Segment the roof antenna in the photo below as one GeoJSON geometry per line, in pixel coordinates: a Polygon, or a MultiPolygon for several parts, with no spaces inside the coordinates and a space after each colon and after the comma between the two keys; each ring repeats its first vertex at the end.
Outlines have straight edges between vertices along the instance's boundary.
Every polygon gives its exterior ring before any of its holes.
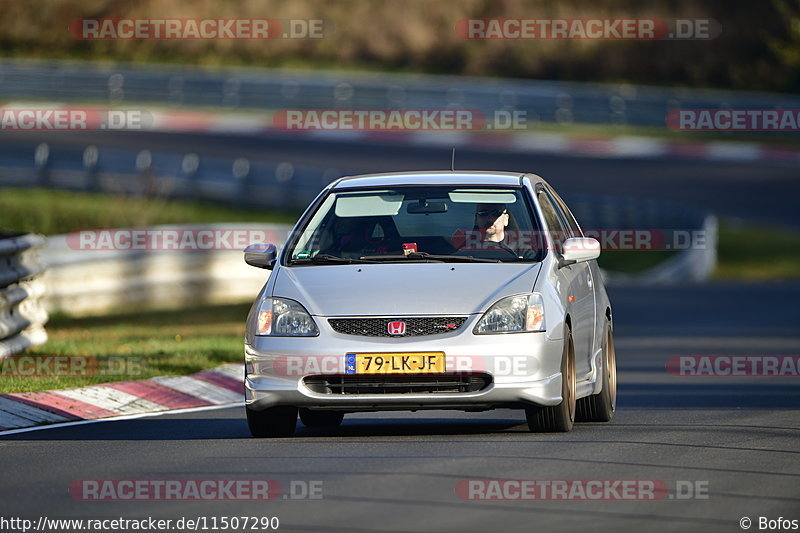
{"type": "Polygon", "coordinates": [[[454,172],[455,156],[456,150],[454,146],[452,150],[451,162],[451,166],[450,170],[454,172]]]}

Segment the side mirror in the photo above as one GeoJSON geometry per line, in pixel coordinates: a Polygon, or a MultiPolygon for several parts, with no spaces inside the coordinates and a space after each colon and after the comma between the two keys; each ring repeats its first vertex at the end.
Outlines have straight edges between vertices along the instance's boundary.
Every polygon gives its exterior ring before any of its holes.
{"type": "Polygon", "coordinates": [[[585,237],[579,237],[577,238],[569,238],[563,243],[562,250],[562,265],[572,264],[573,263],[590,261],[599,257],[601,247],[599,241],[593,238],[585,237]]]}
{"type": "Polygon", "coordinates": [[[274,244],[268,243],[270,244],[252,244],[246,247],[244,251],[244,259],[247,264],[256,267],[271,270],[273,269],[277,255],[277,249],[274,244]]]}

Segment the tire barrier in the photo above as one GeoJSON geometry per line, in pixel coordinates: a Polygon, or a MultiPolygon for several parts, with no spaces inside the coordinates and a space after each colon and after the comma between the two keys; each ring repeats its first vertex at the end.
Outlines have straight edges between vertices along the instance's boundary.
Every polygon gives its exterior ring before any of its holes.
{"type": "Polygon", "coordinates": [[[48,339],[43,326],[49,318],[44,306],[45,285],[41,279],[45,269],[39,256],[47,241],[44,236],[33,234],[0,234],[0,358],[20,352],[32,346],[43,344],[48,339]]]}

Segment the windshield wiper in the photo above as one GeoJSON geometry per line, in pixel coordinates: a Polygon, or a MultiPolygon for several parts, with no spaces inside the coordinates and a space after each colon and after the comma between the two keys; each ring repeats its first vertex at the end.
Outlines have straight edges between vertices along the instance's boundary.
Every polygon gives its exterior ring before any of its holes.
{"type": "Polygon", "coordinates": [[[364,258],[354,259],[356,258],[348,258],[340,257],[328,254],[319,254],[313,257],[301,258],[297,258],[290,260],[290,264],[342,264],[365,263],[374,262],[364,258]]]}
{"type": "Polygon", "coordinates": [[[501,263],[502,261],[498,259],[483,258],[479,258],[471,256],[460,255],[430,254],[426,252],[412,252],[407,255],[378,255],[362,256],[360,259],[368,261],[392,261],[415,260],[424,260],[438,262],[472,262],[495,263],[501,263]]]}

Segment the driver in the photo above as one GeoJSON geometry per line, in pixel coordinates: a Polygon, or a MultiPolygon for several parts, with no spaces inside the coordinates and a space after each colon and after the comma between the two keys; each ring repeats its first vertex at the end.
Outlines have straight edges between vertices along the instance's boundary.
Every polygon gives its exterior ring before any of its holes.
{"type": "Polygon", "coordinates": [[[475,211],[474,224],[471,230],[457,230],[451,239],[454,245],[459,251],[483,251],[501,248],[517,256],[505,241],[507,237],[506,231],[510,221],[510,215],[505,204],[485,203],[476,204],[475,211]]]}
{"type": "Polygon", "coordinates": [[[505,204],[495,203],[478,203],[475,209],[474,228],[470,231],[459,230],[454,236],[453,243],[459,251],[501,249],[520,259],[530,259],[536,254],[527,246],[519,247],[519,232],[511,220],[511,216],[505,204]]]}
{"type": "Polygon", "coordinates": [[[475,228],[481,232],[481,240],[490,242],[501,243],[505,240],[505,230],[509,223],[509,215],[507,208],[504,204],[493,204],[484,203],[476,205],[475,228]]]}

